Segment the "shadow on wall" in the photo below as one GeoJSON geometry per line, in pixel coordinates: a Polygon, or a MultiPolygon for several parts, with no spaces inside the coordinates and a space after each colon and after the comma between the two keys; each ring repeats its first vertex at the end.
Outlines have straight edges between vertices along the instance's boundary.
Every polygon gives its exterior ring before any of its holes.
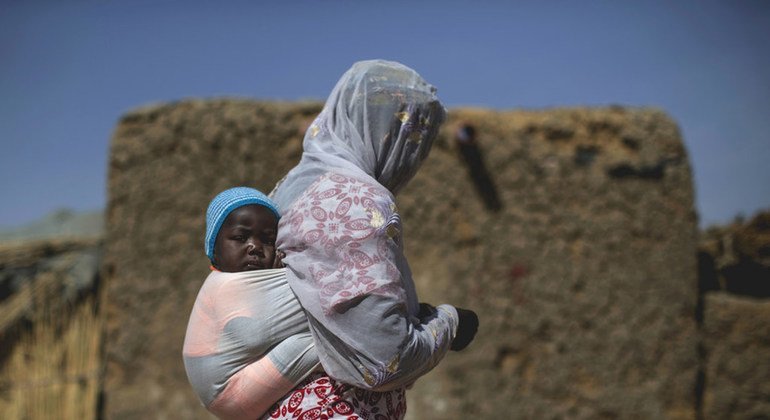
{"type": "Polygon", "coordinates": [[[475,188],[477,193],[482,199],[486,209],[493,212],[497,212],[501,210],[502,206],[495,183],[490,175],[485,162],[483,152],[476,140],[476,130],[474,126],[468,123],[464,123],[459,126],[454,135],[454,139],[457,146],[458,153],[466,168],[475,188]]]}

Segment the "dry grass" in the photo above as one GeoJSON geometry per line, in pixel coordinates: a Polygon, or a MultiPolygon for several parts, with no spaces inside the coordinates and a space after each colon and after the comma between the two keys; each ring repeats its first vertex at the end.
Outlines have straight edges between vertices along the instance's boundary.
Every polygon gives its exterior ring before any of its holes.
{"type": "MultiPolygon", "coordinates": [[[[60,313],[53,313],[45,309],[36,309],[32,327],[21,332],[13,342],[13,347],[0,369],[0,419],[96,419],[97,407],[101,370],[100,345],[102,326],[97,312],[96,297],[92,295],[85,298],[75,306],[69,307],[60,313]]],[[[35,308],[46,308],[46,293],[38,293],[35,308]]]]}

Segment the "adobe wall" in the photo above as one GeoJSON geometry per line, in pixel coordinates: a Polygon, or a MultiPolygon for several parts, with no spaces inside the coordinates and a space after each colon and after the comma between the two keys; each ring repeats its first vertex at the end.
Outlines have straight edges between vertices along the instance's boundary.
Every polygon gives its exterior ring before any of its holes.
{"type": "Polygon", "coordinates": [[[743,418],[767,418],[770,414],[770,319],[770,260],[770,210],[764,210],[745,222],[738,220],[726,226],[713,227],[702,233],[698,248],[700,301],[698,311],[702,342],[700,346],[702,395],[699,405],[704,419],[743,418]]]}
{"type": "MultiPolygon", "coordinates": [[[[482,325],[475,343],[465,352],[450,355],[409,392],[409,418],[694,418],[698,358],[696,336],[696,221],[689,163],[676,125],[660,110],[615,108],[496,112],[477,109],[453,109],[425,166],[397,200],[405,226],[406,248],[422,300],[438,303],[448,302],[478,310],[482,325]],[[477,148],[459,148],[454,134],[461,123],[475,127],[477,148]]],[[[106,418],[208,418],[187,384],[180,353],[188,315],[198,288],[209,270],[203,252],[204,212],[210,198],[226,187],[247,184],[266,191],[299,159],[303,130],[320,109],[320,104],[255,102],[244,100],[187,101],[135,110],[121,119],[112,139],[104,265],[107,363],[104,406],[106,418]]]]}
{"type": "Polygon", "coordinates": [[[704,323],[705,380],[702,411],[705,419],[743,418],[750,419],[767,418],[770,413],[770,345],[770,301],[737,296],[724,293],[711,293],[706,295],[704,323]]]}
{"type": "Polygon", "coordinates": [[[429,381],[420,381],[411,394],[411,419],[452,417],[459,412],[485,418],[693,418],[696,369],[696,325],[693,318],[696,302],[695,225],[690,168],[676,125],[661,112],[653,110],[610,108],[497,113],[479,110],[455,110],[447,129],[462,120],[473,123],[503,207],[499,212],[490,212],[482,205],[450,142],[445,138],[400,202],[414,271],[424,300],[454,302],[483,310],[480,337],[470,352],[450,356],[429,381]]]}

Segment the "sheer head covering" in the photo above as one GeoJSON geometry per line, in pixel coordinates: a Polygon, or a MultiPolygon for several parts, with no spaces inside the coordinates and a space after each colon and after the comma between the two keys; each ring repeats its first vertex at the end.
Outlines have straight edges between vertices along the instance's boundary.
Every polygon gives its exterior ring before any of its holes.
{"type": "Polygon", "coordinates": [[[273,196],[280,208],[286,208],[319,176],[332,168],[342,168],[364,173],[395,194],[411,179],[429,152],[439,127],[445,118],[445,112],[436,95],[436,89],[413,70],[399,63],[381,60],[356,62],[338,81],[321,112],[306,132],[303,143],[304,152],[300,164],[288,174],[283,184],[273,192],[273,196]]]}

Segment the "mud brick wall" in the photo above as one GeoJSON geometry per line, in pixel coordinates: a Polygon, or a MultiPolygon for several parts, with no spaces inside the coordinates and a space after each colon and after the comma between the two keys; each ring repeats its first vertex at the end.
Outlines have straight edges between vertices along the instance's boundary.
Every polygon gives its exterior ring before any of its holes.
{"type": "Polygon", "coordinates": [[[748,418],[770,418],[770,317],[770,220],[770,210],[765,210],[747,221],[737,220],[729,225],[711,228],[702,233],[698,252],[701,300],[698,314],[702,340],[700,349],[701,363],[699,408],[703,419],[748,418]]]}
{"type": "Polygon", "coordinates": [[[744,418],[749,419],[767,418],[770,414],[770,341],[770,301],[736,296],[724,293],[711,293],[706,296],[704,323],[705,379],[703,406],[704,419],[744,418]]]}
{"type": "MultiPolygon", "coordinates": [[[[464,352],[450,355],[410,391],[408,416],[413,419],[485,418],[694,418],[698,355],[696,337],[696,220],[689,163],[678,130],[668,116],[654,109],[612,108],[500,112],[478,109],[452,109],[429,160],[397,201],[405,224],[406,248],[422,300],[437,303],[448,302],[478,310],[482,324],[476,341],[464,352]],[[460,126],[473,127],[476,147],[460,147],[455,138],[460,126]]],[[[267,191],[300,159],[302,132],[321,107],[315,103],[270,103],[241,100],[184,101],[136,110],[122,118],[112,138],[103,288],[107,321],[107,362],[104,406],[106,418],[209,418],[187,384],[180,353],[189,310],[208,269],[203,250],[204,212],[210,198],[226,187],[245,184],[267,191]]]]}
{"type": "Polygon", "coordinates": [[[422,299],[448,301],[479,309],[482,324],[477,342],[466,353],[451,355],[429,380],[420,381],[411,393],[411,418],[553,418],[693,418],[696,363],[694,313],[696,301],[694,241],[696,231],[690,171],[685,152],[675,124],[659,111],[612,108],[498,113],[480,110],[455,110],[447,128],[464,121],[473,125],[502,208],[491,213],[478,198],[449,138],[441,142],[400,202],[408,247],[422,299]]]}

